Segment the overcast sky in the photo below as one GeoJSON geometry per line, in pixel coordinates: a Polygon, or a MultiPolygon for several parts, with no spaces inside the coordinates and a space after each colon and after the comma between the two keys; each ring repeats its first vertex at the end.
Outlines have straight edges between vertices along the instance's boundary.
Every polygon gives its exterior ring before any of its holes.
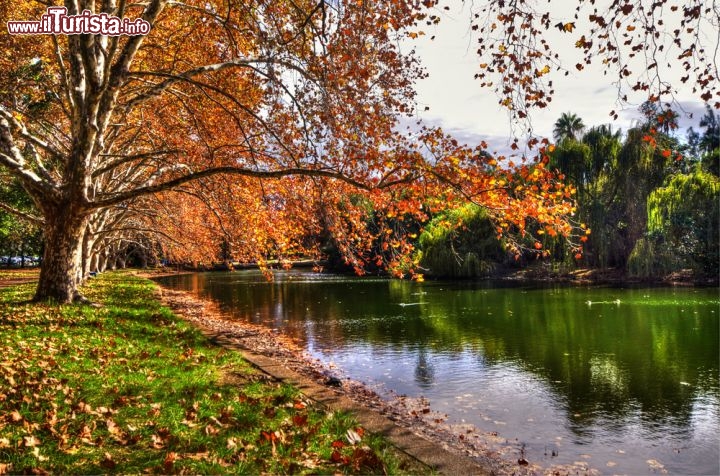
{"type": "MultiPolygon", "coordinates": [[[[470,15],[468,3],[457,1],[457,9],[446,13],[438,26],[425,28],[425,35],[410,43],[414,47],[431,76],[417,84],[419,117],[428,124],[439,125],[459,138],[474,144],[485,139],[491,146],[491,151],[496,150],[503,154],[508,154],[513,132],[507,112],[500,106],[493,90],[480,87],[480,81],[473,78],[481,62],[475,53],[477,41],[470,30],[470,15]]],[[[554,83],[555,96],[547,109],[533,111],[531,118],[534,135],[552,138],[553,124],[563,112],[573,112],[583,119],[586,126],[611,123],[610,110],[617,110],[620,118],[612,123],[614,129],[628,130],[639,117],[638,108],[645,96],[629,96],[632,103],[621,108],[616,102],[618,95],[617,87],[612,84],[614,71],[605,77],[599,65],[590,65],[582,72],[573,71],[566,77],[561,72],[554,72],[550,78],[554,83]]],[[[684,134],[688,126],[697,124],[704,113],[704,105],[687,90],[680,90],[677,98],[686,111],[694,113],[693,120],[681,114],[679,132],[684,134]]],[[[581,60],[580,52],[574,48],[574,43],[580,35],[550,32],[548,39],[563,57],[570,58],[569,64],[573,65],[581,60]]],[[[553,1],[560,12],[568,12],[568,1],[553,1]]],[[[557,15],[556,21],[571,21],[557,15]]],[[[581,31],[581,20],[578,20],[577,31],[581,31]]]]}

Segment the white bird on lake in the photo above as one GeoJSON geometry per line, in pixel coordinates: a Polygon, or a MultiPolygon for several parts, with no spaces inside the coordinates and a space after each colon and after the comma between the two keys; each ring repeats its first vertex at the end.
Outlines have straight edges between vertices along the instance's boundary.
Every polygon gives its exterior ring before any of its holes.
{"type": "Polygon", "coordinates": [[[586,301],[586,303],[589,307],[593,305],[594,304],[614,304],[619,306],[621,302],[620,299],[617,299],[613,301],[596,301],[594,302],[590,300],[586,301]]]}

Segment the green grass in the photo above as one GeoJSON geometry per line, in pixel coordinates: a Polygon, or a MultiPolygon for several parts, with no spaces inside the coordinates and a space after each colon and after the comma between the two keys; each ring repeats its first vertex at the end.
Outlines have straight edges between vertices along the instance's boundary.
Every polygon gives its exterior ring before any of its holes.
{"type": "Polygon", "coordinates": [[[39,268],[0,268],[0,281],[4,280],[21,279],[25,280],[28,279],[37,279],[39,275],[39,268]]]}
{"type": "Polygon", "coordinates": [[[210,344],[205,337],[160,304],[154,296],[154,283],[123,273],[108,273],[95,278],[82,290],[89,299],[103,306],[29,303],[35,285],[23,285],[0,289],[0,473],[61,473],[84,474],[110,473],[215,474],[240,473],[397,473],[403,470],[384,440],[364,432],[349,414],[326,413],[316,408],[293,387],[267,379],[235,353],[210,344]],[[348,429],[362,436],[362,440],[353,444],[348,438],[348,429]]]}

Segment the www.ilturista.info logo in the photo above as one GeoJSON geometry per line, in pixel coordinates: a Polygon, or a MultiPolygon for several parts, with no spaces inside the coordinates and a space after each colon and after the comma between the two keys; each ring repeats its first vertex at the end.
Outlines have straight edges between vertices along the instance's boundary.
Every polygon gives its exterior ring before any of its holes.
{"type": "Polygon", "coordinates": [[[84,10],[80,15],[67,15],[67,7],[47,7],[47,13],[42,15],[40,21],[8,21],[7,26],[9,34],[21,35],[62,34],[66,35],[83,34],[96,34],[110,36],[129,35],[127,36],[142,35],[149,33],[151,27],[149,22],[139,18],[135,20],[123,19],[103,13],[95,14],[88,10],[84,10]]]}

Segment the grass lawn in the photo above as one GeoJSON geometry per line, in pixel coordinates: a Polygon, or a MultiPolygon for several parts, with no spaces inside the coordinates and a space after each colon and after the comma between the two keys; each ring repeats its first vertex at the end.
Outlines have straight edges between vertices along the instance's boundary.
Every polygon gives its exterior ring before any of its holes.
{"type": "Polygon", "coordinates": [[[392,449],[380,438],[364,432],[348,414],[328,413],[316,408],[293,387],[268,380],[235,353],[212,345],[197,331],[160,304],[154,296],[154,283],[116,271],[93,278],[82,291],[90,300],[102,306],[29,303],[35,285],[27,284],[0,289],[0,473],[56,474],[139,473],[187,474],[268,473],[402,473],[392,449]]]}

